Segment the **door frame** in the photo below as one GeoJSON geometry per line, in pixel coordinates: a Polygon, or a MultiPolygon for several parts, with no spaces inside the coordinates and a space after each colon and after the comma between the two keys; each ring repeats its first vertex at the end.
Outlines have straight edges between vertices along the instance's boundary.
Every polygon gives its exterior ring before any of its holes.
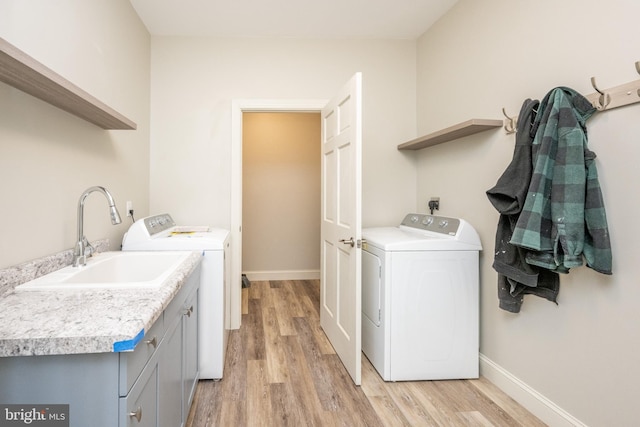
{"type": "Polygon", "coordinates": [[[231,282],[230,309],[230,329],[239,329],[241,324],[242,308],[242,298],[241,294],[242,282],[241,278],[242,270],[242,174],[242,129],[244,112],[309,112],[320,113],[330,100],[327,99],[234,99],[231,106],[231,191],[230,200],[231,210],[230,214],[231,254],[231,265],[230,278],[231,282]]]}

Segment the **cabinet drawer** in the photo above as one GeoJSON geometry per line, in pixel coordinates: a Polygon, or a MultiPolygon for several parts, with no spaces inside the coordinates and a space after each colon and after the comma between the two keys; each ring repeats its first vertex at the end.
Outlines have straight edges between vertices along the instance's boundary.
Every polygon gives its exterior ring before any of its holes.
{"type": "Polygon", "coordinates": [[[158,423],[158,366],[157,359],[155,356],[147,366],[135,383],[127,397],[120,397],[119,402],[119,426],[124,427],[156,427],[158,423]]]}
{"type": "Polygon", "coordinates": [[[144,366],[154,353],[157,347],[159,346],[164,334],[164,316],[161,314],[154,324],[136,346],[132,352],[123,352],[119,353],[120,364],[119,373],[119,392],[120,396],[126,396],[142,370],[144,366]]]}

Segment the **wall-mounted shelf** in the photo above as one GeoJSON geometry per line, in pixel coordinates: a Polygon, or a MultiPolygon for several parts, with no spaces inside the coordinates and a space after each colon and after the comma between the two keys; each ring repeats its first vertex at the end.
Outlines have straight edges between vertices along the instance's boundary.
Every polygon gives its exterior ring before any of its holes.
{"type": "Polygon", "coordinates": [[[441,130],[412,140],[399,145],[397,150],[417,150],[446,142],[474,134],[492,129],[503,127],[503,120],[481,119],[472,119],[441,130]]]}
{"type": "Polygon", "coordinates": [[[0,80],[16,88],[96,125],[104,129],[116,129],[133,130],[137,128],[136,123],[130,120],[81,89],[6,41],[0,37],[0,80]]]}

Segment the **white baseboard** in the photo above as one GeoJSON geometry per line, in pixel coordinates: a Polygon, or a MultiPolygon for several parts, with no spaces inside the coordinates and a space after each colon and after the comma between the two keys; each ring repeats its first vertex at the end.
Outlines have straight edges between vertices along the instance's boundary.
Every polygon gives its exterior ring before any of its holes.
{"type": "Polygon", "coordinates": [[[244,273],[250,281],[258,281],[281,280],[316,280],[320,278],[320,270],[291,270],[289,271],[245,271],[244,273]]]}
{"type": "Polygon", "coordinates": [[[480,373],[495,385],[545,423],[552,427],[587,427],[586,425],[561,408],[553,402],[516,377],[484,355],[480,353],[480,373]]]}

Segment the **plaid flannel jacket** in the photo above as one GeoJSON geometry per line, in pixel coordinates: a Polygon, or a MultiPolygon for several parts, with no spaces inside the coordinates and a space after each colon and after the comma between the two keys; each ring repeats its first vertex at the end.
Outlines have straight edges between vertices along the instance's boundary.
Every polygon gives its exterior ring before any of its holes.
{"type": "Polygon", "coordinates": [[[612,254],[603,199],[597,175],[594,153],[587,148],[586,120],[596,111],[589,101],[574,90],[566,87],[559,87],[550,91],[541,102],[532,131],[534,135],[533,152],[534,170],[524,206],[517,223],[510,243],[530,250],[527,256],[528,263],[561,273],[567,273],[570,268],[583,265],[583,255],[588,267],[605,274],[611,274],[612,254]]]}

